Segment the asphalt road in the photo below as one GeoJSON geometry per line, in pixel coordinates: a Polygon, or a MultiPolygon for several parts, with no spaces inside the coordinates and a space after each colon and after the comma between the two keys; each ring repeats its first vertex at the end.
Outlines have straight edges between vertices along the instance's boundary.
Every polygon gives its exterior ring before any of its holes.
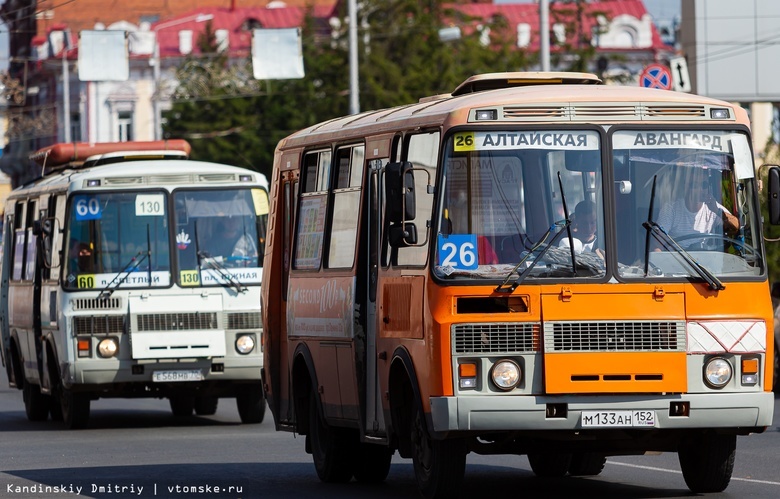
{"type": "MultiPolygon", "coordinates": [[[[309,456],[304,450],[304,438],[285,432],[276,432],[269,412],[265,421],[258,425],[241,425],[233,399],[222,400],[214,417],[173,418],[166,400],[146,399],[107,399],[93,402],[90,425],[86,430],[68,430],[53,421],[30,423],[25,415],[21,392],[8,387],[4,371],[0,376],[0,498],[54,498],[81,497],[117,499],[133,497],[190,498],[402,498],[417,497],[411,461],[395,457],[387,482],[376,487],[353,483],[334,485],[319,482],[309,456]]],[[[676,454],[610,458],[601,476],[588,478],[536,479],[524,456],[480,456],[472,454],[468,457],[462,497],[582,498],[692,498],[681,475],[676,454]]],[[[730,486],[724,493],[706,495],[710,498],[780,498],[780,434],[777,402],[774,425],[763,434],[739,438],[735,470],[730,486]]]]}

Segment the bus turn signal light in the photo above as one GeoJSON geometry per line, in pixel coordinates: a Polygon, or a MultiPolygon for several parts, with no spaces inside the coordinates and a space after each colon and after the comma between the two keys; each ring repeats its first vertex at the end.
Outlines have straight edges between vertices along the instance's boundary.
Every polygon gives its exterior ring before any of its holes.
{"type": "Polygon", "coordinates": [[[758,382],[758,370],[759,364],[757,358],[743,358],[741,361],[741,380],[743,385],[756,385],[758,382]]]}
{"type": "Polygon", "coordinates": [[[476,388],[477,367],[475,363],[463,363],[458,365],[459,382],[460,388],[476,388]]]}

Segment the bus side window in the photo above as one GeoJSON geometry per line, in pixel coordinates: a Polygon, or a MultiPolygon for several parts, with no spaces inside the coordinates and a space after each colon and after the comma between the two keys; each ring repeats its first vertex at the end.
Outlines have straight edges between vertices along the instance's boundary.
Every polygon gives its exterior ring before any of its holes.
{"type": "Polygon", "coordinates": [[[298,219],[296,225],[293,266],[294,269],[319,270],[322,258],[328,198],[328,186],[331,150],[322,150],[308,153],[304,156],[303,165],[305,176],[302,181],[305,188],[299,199],[298,219]]]}

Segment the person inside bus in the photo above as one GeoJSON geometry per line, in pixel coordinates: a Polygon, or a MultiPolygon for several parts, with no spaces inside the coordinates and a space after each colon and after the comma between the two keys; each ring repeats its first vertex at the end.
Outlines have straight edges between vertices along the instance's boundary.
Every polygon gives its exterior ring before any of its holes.
{"type": "MultiPolygon", "coordinates": [[[[592,252],[603,258],[602,250],[596,246],[597,236],[597,209],[596,204],[589,200],[583,200],[577,204],[574,211],[571,215],[571,225],[572,241],[576,253],[587,252],[592,252]]],[[[570,243],[569,238],[565,234],[560,241],[559,246],[568,248],[570,243]]]]}
{"type": "Polygon", "coordinates": [[[93,252],[90,244],[74,240],[70,251],[69,264],[69,268],[81,273],[93,273],[94,268],[92,256],[93,252]]]}
{"type": "Polygon", "coordinates": [[[221,257],[223,262],[229,263],[229,266],[251,266],[250,262],[257,261],[258,253],[257,248],[249,233],[249,228],[244,226],[245,218],[238,216],[221,217],[216,222],[216,232],[210,244],[213,257],[221,257]]]}
{"type": "MultiPolygon", "coordinates": [[[[685,191],[684,195],[673,202],[663,205],[658,216],[657,223],[674,239],[688,240],[699,234],[735,235],[739,229],[739,220],[727,208],[717,201],[706,178],[697,178],[685,191]]],[[[699,239],[691,243],[701,245],[706,244],[705,240],[699,239]]],[[[655,251],[661,251],[660,245],[656,245],[655,251]]]]}

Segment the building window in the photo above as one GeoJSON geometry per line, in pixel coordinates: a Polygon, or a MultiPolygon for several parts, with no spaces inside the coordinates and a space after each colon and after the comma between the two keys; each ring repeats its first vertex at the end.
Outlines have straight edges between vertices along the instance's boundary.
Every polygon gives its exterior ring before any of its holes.
{"type": "Polygon", "coordinates": [[[133,141],[133,125],[132,112],[120,112],[117,114],[118,136],[118,141],[122,142],[127,141],[133,141]]]}

